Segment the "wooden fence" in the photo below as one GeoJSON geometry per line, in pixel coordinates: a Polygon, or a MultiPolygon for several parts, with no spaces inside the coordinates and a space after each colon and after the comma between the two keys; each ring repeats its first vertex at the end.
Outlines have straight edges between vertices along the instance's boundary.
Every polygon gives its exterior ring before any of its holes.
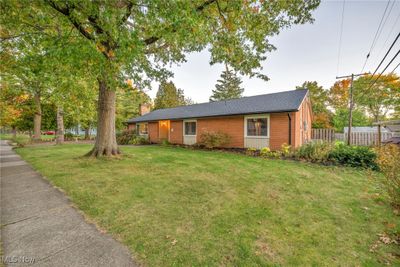
{"type": "Polygon", "coordinates": [[[332,142],[335,140],[335,133],[334,129],[312,129],[312,139],[315,140],[322,140],[332,142]]]}
{"type": "MultiPolygon", "coordinates": [[[[337,133],[332,129],[312,129],[312,140],[321,140],[331,142],[336,141],[334,140],[340,141],[347,142],[348,135],[341,133],[337,133]]],[[[374,132],[352,132],[350,138],[350,143],[354,145],[369,146],[373,145],[377,145],[378,137],[378,133],[374,132]]],[[[394,133],[388,132],[381,132],[381,142],[392,137],[394,133]]]]}

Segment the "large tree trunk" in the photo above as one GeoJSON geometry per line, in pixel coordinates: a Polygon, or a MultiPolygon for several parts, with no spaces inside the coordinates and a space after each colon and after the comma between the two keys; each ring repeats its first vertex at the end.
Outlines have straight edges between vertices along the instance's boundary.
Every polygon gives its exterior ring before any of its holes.
{"type": "Polygon", "coordinates": [[[56,144],[62,144],[64,141],[64,126],[63,115],[63,111],[62,107],[57,107],[57,129],[56,144]]]}
{"type": "Polygon", "coordinates": [[[116,95],[115,91],[109,88],[107,84],[106,79],[98,78],[99,87],[98,108],[97,132],[95,144],[94,148],[86,155],[96,157],[117,155],[121,153],[118,148],[116,140],[115,127],[115,105],[116,95]]]}
{"type": "Polygon", "coordinates": [[[34,96],[35,111],[34,118],[34,133],[33,140],[40,140],[41,138],[41,126],[42,112],[41,105],[40,94],[39,93],[35,93],[34,96]]]}

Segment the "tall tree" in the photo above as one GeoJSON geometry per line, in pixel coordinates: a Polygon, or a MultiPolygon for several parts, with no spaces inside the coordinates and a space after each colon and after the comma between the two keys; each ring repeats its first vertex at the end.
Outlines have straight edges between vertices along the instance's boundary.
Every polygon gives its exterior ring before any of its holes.
{"type": "MultiPolygon", "coordinates": [[[[220,0],[175,1],[153,0],[131,1],[126,0],[114,1],[60,1],[54,0],[34,1],[23,0],[6,2],[8,10],[1,14],[13,14],[14,18],[10,20],[4,19],[1,25],[12,30],[16,23],[24,27],[18,27],[19,32],[12,36],[19,36],[34,33],[52,35],[57,38],[59,31],[74,36],[77,32],[86,42],[81,52],[69,56],[72,62],[86,60],[86,54],[97,68],[92,73],[98,82],[98,111],[96,143],[89,155],[96,156],[119,154],[115,136],[115,88],[128,77],[133,79],[135,83],[149,86],[151,80],[164,80],[172,74],[166,69],[166,63],[183,62],[187,53],[208,48],[211,53],[211,63],[227,63],[242,74],[267,79],[267,77],[259,72],[261,66],[260,62],[266,59],[266,53],[276,48],[268,42],[268,37],[278,34],[282,28],[286,28],[292,25],[312,22],[311,11],[319,5],[320,0],[300,1],[242,1],[220,0]],[[53,26],[57,31],[45,31],[53,26]]],[[[68,45],[71,39],[61,40],[68,45]]]]}
{"type": "Polygon", "coordinates": [[[210,101],[217,101],[231,99],[235,98],[239,98],[243,95],[244,90],[241,86],[242,81],[241,80],[233,70],[229,69],[227,65],[226,64],[226,69],[222,72],[221,77],[217,82],[215,86],[215,90],[212,90],[212,96],[210,97],[210,101]]]}
{"type": "Polygon", "coordinates": [[[370,75],[364,76],[361,77],[354,82],[354,98],[356,104],[367,109],[368,113],[372,115],[374,121],[378,121],[384,119],[388,113],[394,109],[399,105],[400,101],[400,77],[393,73],[394,74],[382,75],[373,86],[370,86],[374,80],[379,77],[370,75]]]}
{"type": "Polygon", "coordinates": [[[159,109],[175,107],[185,105],[187,104],[186,99],[184,95],[184,93],[182,89],[177,89],[173,82],[171,81],[169,82],[161,82],[154,101],[154,110],[159,109]]]}
{"type": "MultiPolygon", "coordinates": [[[[343,132],[344,128],[348,128],[349,109],[347,108],[338,108],[340,109],[336,109],[334,114],[332,118],[333,125],[336,131],[339,132],[343,132]]],[[[370,125],[370,121],[363,110],[357,108],[352,111],[352,126],[366,126],[370,125]]]]}
{"type": "Polygon", "coordinates": [[[134,83],[129,79],[125,86],[121,87],[117,89],[116,112],[116,126],[117,130],[121,130],[125,128],[127,120],[133,117],[139,116],[139,104],[150,103],[151,101],[150,97],[144,92],[132,84],[134,83]]]}
{"type": "Polygon", "coordinates": [[[342,80],[336,81],[329,91],[329,103],[332,108],[336,110],[341,109],[343,109],[349,106],[349,92],[351,83],[351,79],[346,79],[342,80]]]}
{"type": "Polygon", "coordinates": [[[315,81],[306,81],[300,86],[296,86],[296,90],[303,89],[308,89],[309,91],[311,104],[314,117],[312,125],[313,128],[329,128],[332,126],[331,122],[332,114],[327,107],[329,100],[328,95],[328,91],[326,90],[315,81]]]}

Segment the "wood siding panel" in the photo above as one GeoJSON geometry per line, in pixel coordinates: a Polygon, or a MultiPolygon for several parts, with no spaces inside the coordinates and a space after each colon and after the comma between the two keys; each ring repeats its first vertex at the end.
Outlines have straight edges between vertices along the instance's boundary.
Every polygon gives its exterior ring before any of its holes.
{"type": "Polygon", "coordinates": [[[159,133],[158,131],[159,127],[159,123],[157,122],[150,122],[148,123],[149,139],[151,143],[159,143],[159,133]]]}
{"type": "Polygon", "coordinates": [[[183,144],[183,124],[182,120],[178,121],[171,121],[170,124],[170,139],[169,141],[174,144],[183,144]]]}
{"type": "Polygon", "coordinates": [[[224,147],[231,147],[244,148],[244,116],[230,116],[228,117],[219,117],[211,118],[197,119],[197,141],[199,141],[202,133],[207,131],[212,132],[222,132],[228,134],[231,138],[231,142],[224,147]]]}

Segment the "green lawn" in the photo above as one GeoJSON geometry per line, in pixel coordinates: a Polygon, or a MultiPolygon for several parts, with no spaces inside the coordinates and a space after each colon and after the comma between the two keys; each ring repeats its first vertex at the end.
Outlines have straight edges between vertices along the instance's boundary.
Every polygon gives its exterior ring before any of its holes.
{"type": "Polygon", "coordinates": [[[93,221],[129,247],[137,261],[149,266],[219,266],[224,265],[247,266],[261,265],[368,266],[382,265],[386,263],[399,264],[399,246],[380,244],[378,234],[400,232],[400,220],[393,213],[380,186],[379,175],[348,168],[329,167],[282,160],[270,160],[220,152],[195,151],[188,149],[153,146],[133,147],[123,147],[124,158],[105,161],[80,157],[90,149],[89,145],[56,146],[20,148],[18,152],[55,185],[63,189],[76,205],[93,221]],[[377,244],[372,253],[369,248],[377,244]]]}

